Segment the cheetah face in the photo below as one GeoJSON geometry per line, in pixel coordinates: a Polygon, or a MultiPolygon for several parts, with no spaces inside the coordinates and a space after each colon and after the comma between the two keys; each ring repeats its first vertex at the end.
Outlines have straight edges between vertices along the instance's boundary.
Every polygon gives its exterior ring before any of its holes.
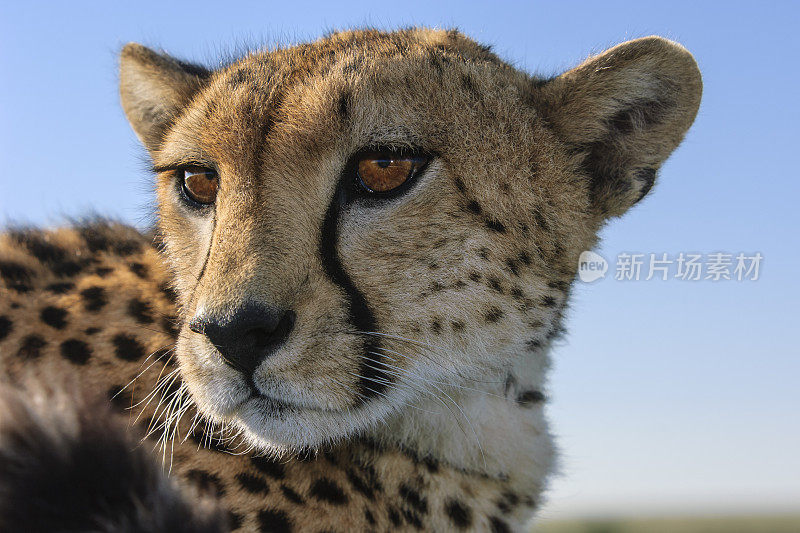
{"type": "Polygon", "coordinates": [[[124,109],[154,161],[165,254],[173,268],[184,320],[177,347],[182,375],[200,409],[213,419],[237,426],[258,446],[271,449],[312,447],[364,431],[425,398],[476,380],[502,380],[514,361],[540,352],[556,333],[580,252],[592,246],[598,226],[639,200],[652,186],[656,169],[677,144],[694,117],[701,89],[692,57],[677,45],[654,37],[622,45],[551,81],[533,79],[509,67],[486,49],[454,32],[412,30],[390,33],[370,31],[336,34],[313,44],[254,54],[212,72],[132,44],[122,51],[121,90],[124,109]]]}

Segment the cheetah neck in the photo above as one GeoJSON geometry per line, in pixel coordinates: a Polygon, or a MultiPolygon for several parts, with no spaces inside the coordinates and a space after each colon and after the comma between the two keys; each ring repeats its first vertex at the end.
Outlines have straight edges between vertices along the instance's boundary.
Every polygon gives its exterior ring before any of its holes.
{"type": "Polygon", "coordinates": [[[462,470],[505,480],[516,490],[531,493],[540,491],[554,463],[554,451],[543,410],[544,397],[541,391],[549,359],[547,347],[519,359],[509,370],[506,379],[469,383],[467,388],[453,388],[440,395],[440,399],[432,398],[419,403],[394,417],[378,430],[376,437],[384,443],[398,445],[413,451],[421,457],[428,457],[462,470]]]}

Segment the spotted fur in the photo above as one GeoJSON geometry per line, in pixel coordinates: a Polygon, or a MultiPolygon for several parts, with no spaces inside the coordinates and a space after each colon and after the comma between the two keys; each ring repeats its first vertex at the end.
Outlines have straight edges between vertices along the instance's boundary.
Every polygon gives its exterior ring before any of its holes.
{"type": "Polygon", "coordinates": [[[603,223],[634,205],[652,188],[658,167],[678,144],[695,117],[702,87],[692,56],[676,43],[653,37],[624,43],[551,80],[527,76],[458,32],[412,29],[389,33],[370,30],[337,33],[310,44],[253,53],[214,70],[195,66],[131,43],[122,50],[120,82],[123,108],[152,158],[159,199],[158,251],[148,238],[120,225],[97,223],[45,232],[9,231],[0,242],[0,276],[4,283],[0,323],[0,355],[11,376],[56,358],[79,371],[85,387],[108,391],[117,407],[130,406],[156,388],[165,400],[138,405],[140,424],[166,427],[171,471],[184,483],[215,495],[230,512],[230,528],[250,531],[414,529],[504,531],[521,530],[537,506],[553,463],[553,447],[543,414],[549,345],[563,332],[562,319],[581,251],[591,248],[603,223]],[[244,308],[290,310],[297,316],[288,339],[247,376],[224,361],[214,345],[187,325],[196,316],[228,320],[244,308]],[[399,197],[380,201],[354,193],[351,172],[354,154],[380,147],[413,148],[432,155],[426,170],[399,197]],[[215,169],[221,187],[214,206],[200,210],[181,199],[177,168],[188,163],[215,169]],[[156,384],[163,363],[168,380],[156,384]],[[238,443],[243,455],[228,454],[238,443]]]}

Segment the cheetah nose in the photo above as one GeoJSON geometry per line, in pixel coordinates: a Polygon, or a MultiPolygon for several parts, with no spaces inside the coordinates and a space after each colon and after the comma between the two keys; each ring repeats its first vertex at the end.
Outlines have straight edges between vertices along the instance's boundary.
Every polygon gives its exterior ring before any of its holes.
{"type": "Polygon", "coordinates": [[[294,326],[296,315],[292,310],[279,310],[264,306],[250,304],[238,308],[232,313],[216,315],[207,311],[202,311],[187,323],[193,332],[205,335],[216,348],[226,363],[249,378],[257,367],[265,358],[273,353],[286,341],[294,326]]]}

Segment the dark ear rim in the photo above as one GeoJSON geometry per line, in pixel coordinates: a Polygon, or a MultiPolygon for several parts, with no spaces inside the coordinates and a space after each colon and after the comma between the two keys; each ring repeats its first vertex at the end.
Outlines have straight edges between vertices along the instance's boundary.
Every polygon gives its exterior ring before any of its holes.
{"type": "Polygon", "coordinates": [[[645,196],[653,186],[658,169],[680,143],[697,115],[702,93],[702,78],[694,57],[681,44],[656,36],[649,36],[621,43],[550,80],[535,80],[532,89],[534,106],[545,122],[576,156],[588,177],[591,203],[600,218],[619,216],[645,196]]]}
{"type": "Polygon", "coordinates": [[[128,43],[122,47],[119,56],[119,87],[121,103],[126,116],[139,139],[150,152],[157,150],[161,143],[165,132],[181,110],[205,84],[214,72],[201,65],[180,60],[171,56],[164,52],[159,52],[137,43],[128,43]]]}

